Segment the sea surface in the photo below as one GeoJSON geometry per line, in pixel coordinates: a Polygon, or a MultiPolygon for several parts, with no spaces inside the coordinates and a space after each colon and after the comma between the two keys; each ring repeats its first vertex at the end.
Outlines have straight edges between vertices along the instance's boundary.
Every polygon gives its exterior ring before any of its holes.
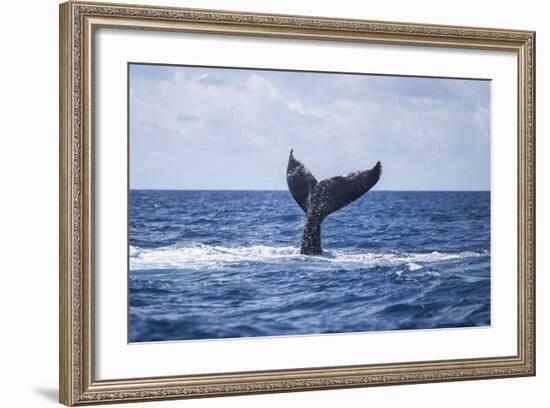
{"type": "Polygon", "coordinates": [[[303,256],[299,255],[304,215],[288,191],[188,191],[130,190],[129,214],[129,338],[130,342],[293,335],[483,326],[490,325],[490,192],[405,192],[371,191],[355,202],[329,216],[322,224],[323,256],[303,256]]]}

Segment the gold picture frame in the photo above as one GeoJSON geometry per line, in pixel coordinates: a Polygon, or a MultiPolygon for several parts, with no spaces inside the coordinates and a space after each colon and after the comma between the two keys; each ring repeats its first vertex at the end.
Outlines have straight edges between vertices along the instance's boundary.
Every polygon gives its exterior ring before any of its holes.
{"type": "Polygon", "coordinates": [[[68,2],[60,5],[60,302],[60,402],[67,405],[155,400],[356,387],[525,376],[535,375],[535,32],[526,31],[296,16],[114,4],[68,2]],[[278,370],[268,371],[103,380],[95,378],[94,321],[94,190],[94,32],[99,27],[113,28],[207,33],[284,38],[314,39],[404,45],[416,45],[513,51],[517,56],[518,127],[517,132],[518,164],[517,180],[518,192],[518,256],[517,273],[518,347],[515,355],[486,358],[278,370]]]}

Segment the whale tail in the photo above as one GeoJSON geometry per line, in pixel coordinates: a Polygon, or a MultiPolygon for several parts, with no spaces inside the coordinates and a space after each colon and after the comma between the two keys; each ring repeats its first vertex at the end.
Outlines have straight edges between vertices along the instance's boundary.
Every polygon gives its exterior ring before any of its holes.
{"type": "Polygon", "coordinates": [[[381,163],[378,161],[372,169],[368,170],[352,172],[342,176],[337,176],[318,182],[310,171],[299,161],[295,158],[291,149],[289,158],[286,177],[289,190],[296,201],[304,212],[306,219],[301,248],[301,253],[307,255],[321,255],[321,222],[329,215],[356,200],[372,188],[378,181],[381,175],[382,169],[381,163]]]}

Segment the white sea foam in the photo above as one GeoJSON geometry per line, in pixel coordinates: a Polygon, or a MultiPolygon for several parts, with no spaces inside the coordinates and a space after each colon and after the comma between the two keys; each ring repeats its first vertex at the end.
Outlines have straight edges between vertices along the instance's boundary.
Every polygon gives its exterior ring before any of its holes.
{"type": "Polygon", "coordinates": [[[392,275],[395,280],[400,281],[415,281],[421,278],[436,278],[441,276],[440,272],[432,271],[422,271],[416,272],[404,271],[400,270],[393,273],[392,275]]]}
{"type": "Polygon", "coordinates": [[[299,252],[299,248],[290,246],[280,247],[257,245],[252,246],[230,247],[202,245],[195,245],[191,246],[170,246],[153,249],[137,248],[130,245],[130,270],[171,269],[196,269],[213,268],[234,263],[267,262],[271,263],[284,262],[304,262],[320,264],[350,264],[363,265],[367,267],[386,266],[406,266],[411,271],[415,271],[431,263],[469,258],[482,256],[487,254],[473,252],[443,253],[435,251],[430,253],[403,253],[393,252],[381,253],[371,252],[359,253],[336,250],[326,251],[324,256],[318,257],[302,256],[299,252]]]}

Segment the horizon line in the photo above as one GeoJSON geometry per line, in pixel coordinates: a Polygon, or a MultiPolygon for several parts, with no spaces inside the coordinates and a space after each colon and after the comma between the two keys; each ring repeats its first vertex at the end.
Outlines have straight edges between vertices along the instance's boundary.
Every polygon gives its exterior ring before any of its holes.
{"type": "MultiPolygon", "coordinates": [[[[256,188],[258,189],[247,188],[241,189],[237,188],[233,189],[227,188],[222,189],[202,188],[128,188],[128,191],[267,191],[271,192],[284,191],[288,191],[288,189],[264,189],[256,188]]],[[[435,189],[431,190],[425,189],[378,189],[376,190],[370,190],[372,193],[377,191],[382,192],[490,192],[490,189],[435,189]]]]}

